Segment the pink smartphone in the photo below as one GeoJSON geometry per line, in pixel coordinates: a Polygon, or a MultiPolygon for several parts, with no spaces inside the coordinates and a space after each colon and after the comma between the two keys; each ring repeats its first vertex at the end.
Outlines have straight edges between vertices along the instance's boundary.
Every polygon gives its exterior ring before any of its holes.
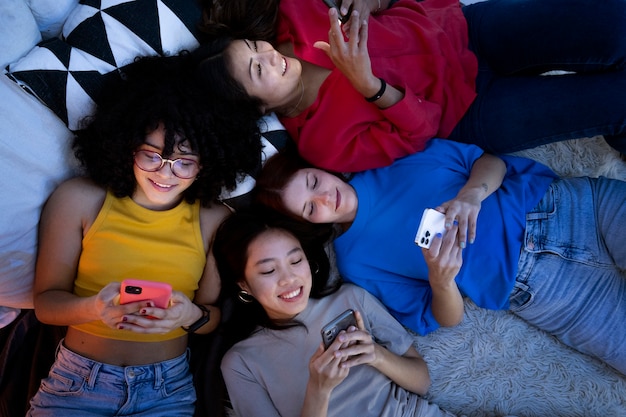
{"type": "Polygon", "coordinates": [[[120,304],[125,304],[138,301],[146,301],[150,300],[154,302],[155,306],[163,309],[168,308],[172,290],[171,285],[166,283],[134,279],[126,279],[121,282],[120,297],[120,304]]]}

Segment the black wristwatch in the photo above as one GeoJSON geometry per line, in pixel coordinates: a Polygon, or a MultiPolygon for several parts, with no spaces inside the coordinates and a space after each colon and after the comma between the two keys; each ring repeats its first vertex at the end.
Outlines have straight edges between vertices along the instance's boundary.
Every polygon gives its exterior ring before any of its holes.
{"type": "Polygon", "coordinates": [[[188,327],[182,326],[182,329],[189,333],[193,333],[208,322],[209,322],[210,318],[210,312],[205,306],[200,304],[196,304],[202,312],[202,316],[195,322],[188,327]]]}

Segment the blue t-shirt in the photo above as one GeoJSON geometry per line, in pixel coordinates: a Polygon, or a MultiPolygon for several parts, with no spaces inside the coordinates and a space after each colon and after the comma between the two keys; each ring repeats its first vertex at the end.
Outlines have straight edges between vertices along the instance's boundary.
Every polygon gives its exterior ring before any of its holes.
{"type": "MultiPolygon", "coordinates": [[[[413,242],[424,208],[432,208],[454,198],[467,181],[474,162],[484,153],[479,147],[435,138],[429,142],[425,150],[398,160],[390,166],[358,173],[350,182],[356,191],[359,203],[355,220],[349,229],[334,241],[339,272],[346,281],[361,286],[377,297],[401,323],[420,334],[425,334],[439,327],[431,311],[432,294],[428,280],[428,270],[419,246],[413,242]]],[[[483,201],[477,223],[476,241],[463,250],[463,265],[455,280],[462,294],[469,297],[479,306],[492,309],[508,308],[508,297],[513,287],[524,233],[526,213],[532,210],[543,196],[556,175],[547,167],[530,159],[501,155],[507,166],[507,172],[500,188],[483,201]]]]}

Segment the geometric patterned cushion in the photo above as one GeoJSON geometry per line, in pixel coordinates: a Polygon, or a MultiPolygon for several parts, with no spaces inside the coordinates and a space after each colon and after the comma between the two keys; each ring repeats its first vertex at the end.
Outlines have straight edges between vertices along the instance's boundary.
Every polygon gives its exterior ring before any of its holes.
{"type": "Polygon", "coordinates": [[[200,21],[201,9],[197,1],[191,0],[81,0],[79,4],[69,15],[64,25],[61,38],[42,42],[23,58],[7,67],[9,77],[32,93],[51,109],[73,130],[79,129],[82,118],[93,113],[96,104],[94,98],[109,77],[117,77],[117,70],[141,56],[161,56],[174,55],[183,50],[192,50],[199,46],[196,26],[200,21]]]}
{"type": "Polygon", "coordinates": [[[277,152],[286,148],[290,144],[291,139],[284,127],[275,114],[273,113],[262,117],[258,124],[261,132],[262,152],[262,157],[259,165],[255,171],[243,176],[238,180],[236,188],[233,191],[223,190],[222,194],[219,199],[224,203],[236,210],[240,209],[249,205],[251,201],[251,196],[249,192],[252,190],[256,182],[255,180],[266,160],[277,152]]]}

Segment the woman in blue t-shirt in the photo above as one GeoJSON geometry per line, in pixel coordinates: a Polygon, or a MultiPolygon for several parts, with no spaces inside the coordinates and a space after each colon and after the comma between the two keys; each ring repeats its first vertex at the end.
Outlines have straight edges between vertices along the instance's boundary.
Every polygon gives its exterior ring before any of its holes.
{"type": "Polygon", "coordinates": [[[479,147],[436,139],[422,152],[400,159],[390,166],[356,174],[348,183],[333,174],[307,166],[294,156],[281,154],[268,162],[257,182],[257,197],[261,203],[300,219],[315,223],[335,223],[343,231],[334,241],[339,272],[345,280],[363,287],[380,299],[400,322],[422,335],[439,327],[457,325],[463,318],[463,297],[468,297],[481,307],[493,309],[509,309],[532,324],[554,335],[567,345],[597,357],[626,374],[626,326],[626,272],[626,182],[602,178],[581,178],[559,179],[549,168],[529,159],[485,154],[479,147]],[[430,249],[422,249],[413,242],[424,209],[429,207],[445,213],[446,233],[434,237],[430,249]]]}

